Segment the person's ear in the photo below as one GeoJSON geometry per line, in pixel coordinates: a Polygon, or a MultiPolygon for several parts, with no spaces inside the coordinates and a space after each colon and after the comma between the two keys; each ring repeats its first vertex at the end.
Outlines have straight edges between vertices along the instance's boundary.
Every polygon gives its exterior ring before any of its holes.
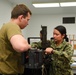
{"type": "Polygon", "coordinates": [[[21,22],[24,17],[23,15],[20,15],[18,18],[20,22],[21,22]]]}
{"type": "Polygon", "coordinates": [[[63,34],[62,36],[64,39],[65,35],[65,34],[63,34]]]}

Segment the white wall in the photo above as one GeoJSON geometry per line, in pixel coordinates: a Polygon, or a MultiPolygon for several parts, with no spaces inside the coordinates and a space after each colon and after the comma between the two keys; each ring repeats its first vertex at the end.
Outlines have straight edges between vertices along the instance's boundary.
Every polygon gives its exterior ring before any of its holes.
{"type": "Polygon", "coordinates": [[[10,19],[10,17],[11,13],[10,13],[12,8],[12,4],[10,3],[6,0],[0,0],[0,28],[3,24],[4,23],[5,23],[9,21],[10,19]]]}
{"type": "MultiPolygon", "coordinates": [[[[41,29],[41,25],[46,26],[47,26],[47,34],[48,32],[47,36],[48,40],[51,36],[52,37],[53,30],[55,26],[60,25],[64,25],[65,26],[67,30],[67,34],[76,34],[76,23],[74,24],[62,24],[62,18],[65,17],[75,17],[76,19],[76,14],[63,14],[59,15],[32,15],[31,19],[30,20],[29,24],[27,28],[25,28],[24,30],[24,34],[25,36],[25,32],[27,36],[27,37],[34,36],[39,36],[39,32],[41,29]],[[25,31],[25,29],[27,30],[27,34],[25,31]]],[[[75,22],[76,22],[76,21],[75,20],[75,22]]]]}
{"type": "MultiPolygon", "coordinates": [[[[71,14],[67,13],[69,14],[61,14],[57,15],[59,14],[54,15],[56,14],[52,15],[47,15],[49,14],[43,15],[32,15],[30,21],[29,20],[29,25],[24,29],[22,31],[25,38],[32,37],[37,37],[38,36],[39,38],[39,33],[41,29],[41,24],[43,26],[47,26],[47,39],[51,39],[49,38],[53,36],[52,35],[54,27],[56,27],[58,25],[64,25],[65,26],[67,30],[67,34],[75,34],[76,36],[76,23],[74,24],[62,24],[62,18],[65,17],[75,17],[76,19],[76,14],[71,14]]],[[[6,0],[0,0],[0,29],[3,24],[4,23],[8,22],[10,19],[11,15],[11,11],[14,5],[15,4],[12,4],[6,0]]],[[[74,53],[76,53],[75,51],[74,53]]]]}
{"type": "MultiPolygon", "coordinates": [[[[67,29],[67,34],[76,34],[76,30],[75,32],[76,28],[76,23],[74,24],[62,24],[62,17],[75,17],[76,19],[76,14],[71,14],[67,13],[69,14],[65,14],[53,15],[47,15],[49,14],[43,15],[32,15],[30,21],[29,20],[29,24],[23,31],[22,29],[24,37],[26,38],[35,36],[39,36],[39,33],[41,29],[41,24],[43,26],[47,26],[47,38],[50,39],[48,38],[52,37],[53,29],[55,26],[60,25],[64,25],[67,29]]],[[[1,28],[2,24],[8,22],[10,19],[11,13],[12,7],[13,9],[14,4],[12,4],[6,0],[0,0],[0,26],[1,28]]]]}

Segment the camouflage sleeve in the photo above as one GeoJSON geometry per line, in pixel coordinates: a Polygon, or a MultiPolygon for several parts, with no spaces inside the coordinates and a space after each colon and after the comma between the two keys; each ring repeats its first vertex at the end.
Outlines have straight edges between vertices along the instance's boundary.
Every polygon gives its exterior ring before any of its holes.
{"type": "Polygon", "coordinates": [[[32,48],[41,48],[41,42],[33,42],[31,45],[32,48]]]}
{"type": "Polygon", "coordinates": [[[32,48],[37,48],[38,46],[38,42],[33,42],[31,45],[32,48]]]}
{"type": "Polygon", "coordinates": [[[71,44],[67,44],[64,49],[63,51],[54,50],[54,53],[53,53],[58,60],[66,61],[67,62],[71,61],[71,59],[73,55],[74,50],[72,48],[71,44]]]}

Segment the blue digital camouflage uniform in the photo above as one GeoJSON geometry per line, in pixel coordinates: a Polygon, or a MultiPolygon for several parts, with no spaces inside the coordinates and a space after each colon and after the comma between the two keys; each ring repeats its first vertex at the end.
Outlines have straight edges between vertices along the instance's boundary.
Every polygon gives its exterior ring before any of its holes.
{"type": "MultiPolygon", "coordinates": [[[[57,47],[54,41],[55,40],[53,40],[51,41],[50,42],[50,47],[53,48],[53,52],[54,50],[53,54],[51,54],[50,53],[49,58],[53,59],[50,61],[50,68],[49,75],[73,75],[71,67],[72,59],[73,54],[74,50],[72,48],[71,44],[67,43],[69,42],[64,41],[58,46],[57,47]]],[[[40,48],[41,46],[40,42],[38,43],[34,43],[33,42],[32,47],[37,47],[38,49],[38,44],[40,48]]]]}

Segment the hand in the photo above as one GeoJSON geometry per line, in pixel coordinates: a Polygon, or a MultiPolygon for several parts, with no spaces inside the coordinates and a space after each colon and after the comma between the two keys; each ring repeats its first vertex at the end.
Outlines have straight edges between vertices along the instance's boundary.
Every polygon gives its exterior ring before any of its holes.
{"type": "Polygon", "coordinates": [[[51,54],[53,51],[53,49],[51,48],[46,48],[45,53],[46,54],[51,54]]]}

